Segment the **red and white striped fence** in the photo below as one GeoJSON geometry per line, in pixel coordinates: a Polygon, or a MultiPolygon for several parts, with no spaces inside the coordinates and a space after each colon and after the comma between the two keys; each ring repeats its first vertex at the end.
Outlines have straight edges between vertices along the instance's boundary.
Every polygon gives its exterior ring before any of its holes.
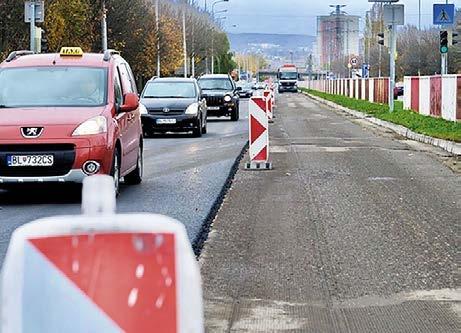
{"type": "Polygon", "coordinates": [[[461,121],[461,75],[447,75],[439,76],[404,77],[404,109],[412,110],[423,115],[442,118],[451,121],[461,121]]]}
{"type": "Polygon", "coordinates": [[[389,78],[371,78],[367,79],[357,78],[352,79],[343,79],[319,80],[301,81],[299,86],[332,94],[340,95],[362,100],[367,100],[371,102],[378,103],[387,104],[389,97],[389,78]]]}

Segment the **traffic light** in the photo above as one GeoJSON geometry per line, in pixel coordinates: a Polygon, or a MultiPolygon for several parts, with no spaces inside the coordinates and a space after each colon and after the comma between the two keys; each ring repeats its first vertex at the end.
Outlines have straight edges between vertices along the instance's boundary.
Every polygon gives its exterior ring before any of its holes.
{"type": "Polygon", "coordinates": [[[41,42],[41,46],[40,51],[42,53],[47,53],[49,51],[48,40],[45,30],[42,30],[41,42]]]}
{"type": "Polygon", "coordinates": [[[458,40],[456,38],[459,34],[456,32],[451,32],[453,33],[449,34],[449,46],[452,46],[458,44],[458,40]]]}
{"type": "Polygon", "coordinates": [[[440,31],[440,53],[444,54],[448,53],[449,47],[449,35],[448,31],[444,30],[442,31],[440,31]]]}
{"type": "Polygon", "coordinates": [[[389,45],[389,34],[386,30],[385,32],[379,33],[378,34],[378,44],[388,47],[389,45]]]}

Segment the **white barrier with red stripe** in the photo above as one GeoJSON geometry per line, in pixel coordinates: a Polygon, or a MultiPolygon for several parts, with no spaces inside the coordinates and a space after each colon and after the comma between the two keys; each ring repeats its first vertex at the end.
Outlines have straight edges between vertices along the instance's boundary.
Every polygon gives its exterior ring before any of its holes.
{"type": "Polygon", "coordinates": [[[267,99],[263,96],[259,96],[255,97],[251,97],[249,101],[249,144],[250,164],[247,168],[251,168],[256,164],[255,168],[260,169],[260,164],[268,164],[269,156],[269,119],[266,111],[267,103],[267,99]]]}
{"type": "Polygon", "coordinates": [[[106,215],[58,217],[38,220],[20,227],[13,233],[4,264],[1,283],[1,316],[0,329],[3,333],[30,332],[64,332],[68,333],[87,332],[203,332],[203,309],[199,268],[182,224],[165,216],[144,214],[118,215],[106,215]]]}
{"type": "Polygon", "coordinates": [[[272,121],[273,119],[273,104],[272,95],[273,95],[271,90],[264,90],[263,93],[263,95],[266,99],[266,108],[265,110],[267,114],[269,121],[272,121]]]}
{"type": "Polygon", "coordinates": [[[461,121],[461,75],[446,75],[442,76],[438,75],[436,76],[404,77],[404,109],[412,110],[426,116],[439,117],[451,121],[461,121]]]}
{"type": "Polygon", "coordinates": [[[274,109],[276,107],[276,103],[275,88],[276,90],[275,84],[272,84],[271,89],[270,87],[271,93],[272,105],[274,109]]]}

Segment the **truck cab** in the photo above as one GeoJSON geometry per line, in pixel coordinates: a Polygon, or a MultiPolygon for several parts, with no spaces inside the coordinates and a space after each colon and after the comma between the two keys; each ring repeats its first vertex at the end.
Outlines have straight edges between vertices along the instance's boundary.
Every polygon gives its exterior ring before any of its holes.
{"type": "Polygon", "coordinates": [[[278,92],[280,93],[288,91],[293,92],[298,92],[298,80],[299,74],[296,66],[291,64],[287,64],[282,66],[278,71],[278,92]]]}

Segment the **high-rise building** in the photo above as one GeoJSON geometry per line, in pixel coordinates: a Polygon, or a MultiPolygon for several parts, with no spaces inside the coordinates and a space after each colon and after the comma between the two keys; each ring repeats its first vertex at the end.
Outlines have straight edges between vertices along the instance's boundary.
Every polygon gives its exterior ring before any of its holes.
{"type": "Polygon", "coordinates": [[[342,63],[347,67],[347,59],[359,55],[360,50],[359,29],[359,22],[360,16],[355,16],[349,15],[340,9],[345,5],[335,5],[335,10],[329,16],[317,16],[317,59],[319,68],[322,69],[332,70],[333,64],[342,63]]]}

